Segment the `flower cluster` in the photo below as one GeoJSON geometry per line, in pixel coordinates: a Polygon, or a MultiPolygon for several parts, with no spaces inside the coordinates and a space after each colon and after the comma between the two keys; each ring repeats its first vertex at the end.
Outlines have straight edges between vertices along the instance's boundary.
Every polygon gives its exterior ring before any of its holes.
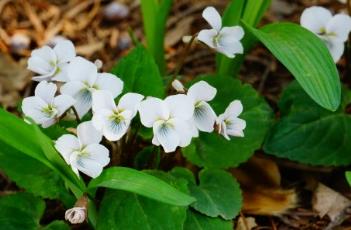
{"type": "Polygon", "coordinates": [[[305,9],[301,16],[300,23],[302,26],[314,33],[325,42],[335,62],[337,62],[341,57],[344,51],[344,43],[348,40],[348,35],[351,30],[351,17],[345,14],[337,14],[333,16],[331,12],[327,9],[322,7],[314,6],[309,8],[305,9]]]}
{"type": "MultiPolygon", "coordinates": [[[[243,109],[241,102],[237,99],[231,103],[224,113],[218,116],[209,103],[216,97],[217,89],[204,81],[200,81],[194,84],[187,90],[179,80],[172,81],[172,85],[178,94],[168,96],[163,99],[145,96],[137,93],[129,92],[122,95],[124,85],[122,80],[113,74],[105,73],[99,73],[97,65],[83,58],[76,55],[72,42],[66,40],[58,42],[53,49],[47,46],[34,50],[28,61],[28,68],[41,75],[32,79],[40,82],[35,89],[35,95],[24,99],[22,105],[23,113],[35,122],[45,128],[65,118],[66,113],[71,109],[76,115],[78,121],[91,111],[92,117],[91,121],[86,121],[79,124],[75,135],[71,134],[66,134],[60,137],[55,143],[55,147],[67,163],[78,176],[80,172],[94,178],[101,174],[103,168],[110,163],[109,150],[100,143],[103,137],[112,142],[121,140],[129,131],[133,119],[139,114],[142,125],[153,130],[152,144],[163,147],[165,153],[174,152],[178,146],[183,147],[188,146],[193,138],[198,137],[200,132],[212,133],[214,130],[229,140],[230,136],[243,137],[246,124],[244,120],[238,118],[243,109]],[[61,95],[56,95],[58,86],[61,95]],[[59,85],[54,83],[60,81],[59,85]]],[[[219,31],[220,36],[227,30],[223,29],[219,31]]],[[[233,54],[234,50],[229,53],[233,54]]]]}

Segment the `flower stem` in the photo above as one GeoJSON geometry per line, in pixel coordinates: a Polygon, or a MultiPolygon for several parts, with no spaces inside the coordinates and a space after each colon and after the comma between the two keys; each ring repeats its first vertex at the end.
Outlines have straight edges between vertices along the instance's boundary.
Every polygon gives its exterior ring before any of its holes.
{"type": "Polygon", "coordinates": [[[80,119],[78,113],[74,107],[73,106],[71,107],[75,115],[77,123],[80,123],[81,120],[80,119]]]}

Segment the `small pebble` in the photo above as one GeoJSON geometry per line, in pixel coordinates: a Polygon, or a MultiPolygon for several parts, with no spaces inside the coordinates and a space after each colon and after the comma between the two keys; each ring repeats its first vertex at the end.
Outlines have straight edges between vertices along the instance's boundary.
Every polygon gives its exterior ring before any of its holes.
{"type": "Polygon", "coordinates": [[[116,2],[112,2],[105,7],[103,12],[106,19],[111,21],[120,20],[126,18],[129,14],[129,9],[126,5],[116,2]]]}

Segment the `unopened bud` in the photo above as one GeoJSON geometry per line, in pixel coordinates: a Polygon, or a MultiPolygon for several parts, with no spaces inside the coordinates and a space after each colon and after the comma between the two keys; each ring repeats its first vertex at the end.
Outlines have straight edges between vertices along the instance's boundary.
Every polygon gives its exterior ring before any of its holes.
{"type": "Polygon", "coordinates": [[[65,219],[71,223],[72,224],[78,224],[82,223],[86,220],[87,216],[87,210],[88,202],[88,198],[84,195],[78,200],[73,208],[69,209],[65,212],[65,219]]]}
{"type": "Polygon", "coordinates": [[[94,63],[98,69],[101,69],[103,65],[103,63],[100,59],[96,59],[94,63]]]}
{"type": "Polygon", "coordinates": [[[11,43],[11,49],[15,52],[20,52],[28,48],[30,44],[30,39],[26,34],[22,33],[17,33],[12,36],[10,41],[11,43]]]}
{"type": "Polygon", "coordinates": [[[178,80],[176,79],[172,81],[172,86],[176,91],[180,93],[184,93],[185,91],[184,85],[178,80]]]}
{"type": "Polygon", "coordinates": [[[106,6],[103,12],[106,19],[112,21],[126,18],[129,14],[129,9],[126,5],[116,2],[112,2],[106,6]]]}
{"type": "Polygon", "coordinates": [[[191,41],[192,37],[193,36],[187,35],[185,36],[183,36],[182,39],[183,43],[187,44],[188,43],[191,41]]]}

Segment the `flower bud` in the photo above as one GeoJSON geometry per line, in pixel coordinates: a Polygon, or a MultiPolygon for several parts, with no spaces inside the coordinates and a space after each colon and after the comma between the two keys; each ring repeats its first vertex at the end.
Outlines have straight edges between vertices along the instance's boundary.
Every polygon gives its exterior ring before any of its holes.
{"type": "Polygon", "coordinates": [[[82,223],[86,220],[87,212],[85,207],[74,207],[70,209],[68,209],[65,213],[65,219],[71,223],[72,224],[78,224],[82,223]]]}
{"type": "Polygon", "coordinates": [[[184,85],[178,80],[176,79],[172,81],[172,86],[176,91],[180,93],[184,93],[185,91],[184,85]]]}
{"type": "Polygon", "coordinates": [[[103,65],[103,63],[100,59],[96,59],[94,63],[98,69],[101,69],[103,65]]]}
{"type": "Polygon", "coordinates": [[[186,44],[190,42],[192,38],[192,36],[188,35],[182,37],[182,42],[186,44]]]}

